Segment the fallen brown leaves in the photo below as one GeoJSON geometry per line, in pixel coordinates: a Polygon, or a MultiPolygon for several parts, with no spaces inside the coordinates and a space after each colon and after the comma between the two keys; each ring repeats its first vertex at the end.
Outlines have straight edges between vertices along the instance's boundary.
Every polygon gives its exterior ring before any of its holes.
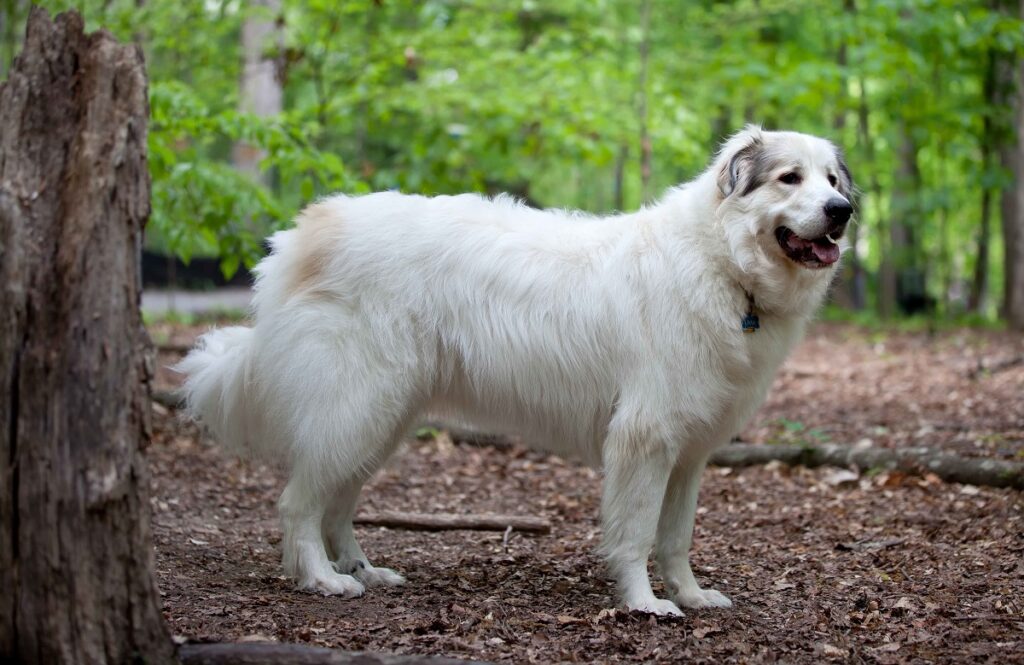
{"type": "MultiPolygon", "coordinates": [[[[439,441],[411,442],[366,490],[365,509],[519,514],[548,518],[554,529],[546,536],[461,531],[434,533],[358,527],[362,543],[373,562],[399,569],[410,581],[398,589],[371,589],[365,598],[349,601],[299,593],[280,572],[279,532],[273,508],[282,483],[272,470],[223,457],[191,427],[164,413],[156,417],[156,438],[149,450],[153,479],[153,527],[165,614],[175,634],[197,640],[277,639],[357,650],[440,654],[475,659],[524,662],[831,661],[1024,661],[1024,500],[1020,492],[955,485],[895,472],[854,474],[773,464],[745,469],[710,469],[703,486],[693,560],[699,579],[733,597],[733,610],[692,612],[679,619],[659,619],[614,609],[613,591],[597,555],[600,476],[592,470],[516,447],[504,450],[439,441]]],[[[814,430],[836,442],[871,438],[876,445],[939,445],[964,453],[1012,458],[1022,450],[1024,366],[968,379],[977,358],[1019,355],[1021,343],[998,335],[902,336],[880,341],[851,329],[828,326],[800,348],[747,437],[801,437],[814,430]]]]}

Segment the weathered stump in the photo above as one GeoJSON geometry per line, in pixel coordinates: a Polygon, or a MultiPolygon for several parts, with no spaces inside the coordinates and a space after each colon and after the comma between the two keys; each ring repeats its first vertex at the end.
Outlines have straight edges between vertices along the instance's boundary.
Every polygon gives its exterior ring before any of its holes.
{"type": "Polygon", "coordinates": [[[120,45],[105,31],[85,36],[80,16],[66,12],[52,21],[42,9],[31,10],[24,47],[0,93],[0,507],[0,659],[42,663],[164,662],[174,660],[174,650],[164,625],[152,573],[146,473],[139,449],[148,437],[149,377],[144,358],[146,339],[139,312],[140,288],[139,260],[143,226],[149,214],[149,179],[145,155],[147,110],[146,80],[141,51],[134,45],[120,45]]]}

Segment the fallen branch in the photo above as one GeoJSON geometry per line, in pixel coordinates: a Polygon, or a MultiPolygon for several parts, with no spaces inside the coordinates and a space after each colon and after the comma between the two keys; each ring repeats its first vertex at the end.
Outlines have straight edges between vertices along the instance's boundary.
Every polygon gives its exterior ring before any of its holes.
{"type": "Polygon", "coordinates": [[[878,469],[897,470],[910,474],[931,473],[946,481],[975,485],[1024,489],[1024,463],[984,458],[973,458],[925,447],[887,448],[862,448],[835,444],[801,445],[767,445],[734,443],[717,450],[711,457],[710,463],[718,466],[739,467],[762,464],[773,461],[810,467],[825,466],[848,467],[853,466],[863,469],[878,469]]]}
{"type": "Polygon", "coordinates": [[[183,395],[177,391],[159,390],[152,390],[152,401],[172,410],[179,410],[185,408],[185,401],[183,395]]]}
{"type": "Polygon", "coordinates": [[[500,434],[488,433],[466,428],[435,422],[426,422],[417,429],[417,436],[421,431],[428,434],[419,438],[433,438],[434,433],[444,431],[453,442],[492,447],[501,450],[507,450],[520,441],[515,438],[500,434]]]}
{"type": "Polygon", "coordinates": [[[186,644],[178,647],[178,656],[182,665],[263,665],[267,663],[278,665],[471,665],[480,661],[470,661],[431,656],[380,654],[361,652],[349,652],[326,648],[305,645],[264,642],[241,642],[235,643],[186,644]]]}
{"type": "Polygon", "coordinates": [[[194,344],[165,343],[156,345],[157,352],[163,353],[186,354],[194,348],[194,344]]]}
{"type": "MultiPolygon", "coordinates": [[[[918,475],[932,473],[945,481],[982,486],[1024,489],[1024,463],[986,458],[967,457],[926,447],[884,448],[864,448],[833,444],[802,445],[792,444],[754,444],[732,443],[716,451],[709,460],[712,465],[727,467],[743,467],[778,461],[788,465],[854,467],[862,469],[880,468],[918,475]]],[[[518,442],[514,438],[432,423],[426,427],[447,431],[454,442],[508,449],[518,442]]],[[[441,526],[457,523],[440,521],[431,528],[426,521],[437,516],[416,515],[423,520],[401,521],[398,512],[378,515],[382,519],[394,517],[397,522],[379,525],[429,530],[458,529],[504,530],[509,524],[477,520],[480,526],[441,526]]],[[[153,391],[153,401],[171,409],[183,408],[183,401],[176,391],[153,391]]],[[[551,526],[545,524],[541,529],[512,525],[515,530],[546,533],[551,526]]],[[[533,520],[538,518],[514,518],[510,516],[494,516],[504,519],[533,520]]],[[[469,516],[450,516],[465,521],[469,516]]]]}
{"type": "MultiPolygon", "coordinates": [[[[837,444],[799,445],[731,443],[716,451],[709,460],[712,465],[724,467],[741,467],[764,464],[775,461],[791,465],[800,465],[808,467],[829,466],[895,470],[914,475],[933,474],[945,481],[982,486],[1024,489],[1024,463],[984,458],[967,457],[927,447],[883,448],[870,448],[853,447],[837,444]]],[[[512,438],[457,428],[447,430],[452,441],[506,448],[517,442],[512,438]]]]}
{"type": "Polygon", "coordinates": [[[448,530],[470,530],[503,531],[511,527],[514,531],[543,534],[550,533],[551,523],[543,518],[529,516],[470,514],[465,515],[445,513],[408,513],[387,511],[385,512],[357,515],[354,520],[355,524],[417,530],[435,531],[448,530]]]}
{"type": "Polygon", "coordinates": [[[979,359],[975,368],[973,368],[967,373],[968,379],[975,380],[983,375],[989,375],[1009,369],[1024,364],[1024,355],[1020,355],[986,363],[979,359]]]}

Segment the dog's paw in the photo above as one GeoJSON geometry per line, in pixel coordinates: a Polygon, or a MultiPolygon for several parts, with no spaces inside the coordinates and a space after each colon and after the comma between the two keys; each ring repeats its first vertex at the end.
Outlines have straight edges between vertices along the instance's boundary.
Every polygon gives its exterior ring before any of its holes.
{"type": "Polygon", "coordinates": [[[325,573],[316,576],[301,585],[302,589],[316,592],[326,596],[337,595],[346,598],[356,598],[362,596],[365,591],[364,584],[351,575],[332,573],[325,573]]]}
{"type": "Polygon", "coordinates": [[[681,609],[671,600],[654,598],[649,600],[625,604],[630,611],[637,611],[660,616],[683,616],[681,609]]]}
{"type": "Polygon", "coordinates": [[[405,578],[393,570],[381,567],[363,567],[356,571],[353,575],[368,587],[381,585],[386,586],[397,586],[405,583],[405,578]]]}
{"type": "Polygon", "coordinates": [[[397,586],[405,583],[405,578],[395,571],[387,568],[370,566],[364,560],[346,560],[340,559],[331,565],[339,572],[346,573],[357,579],[367,587],[382,585],[387,586],[397,586]]]}
{"type": "Polygon", "coordinates": [[[694,593],[680,594],[675,598],[681,606],[692,609],[717,608],[728,608],[732,606],[732,601],[727,597],[716,590],[710,589],[699,589],[694,593]]]}

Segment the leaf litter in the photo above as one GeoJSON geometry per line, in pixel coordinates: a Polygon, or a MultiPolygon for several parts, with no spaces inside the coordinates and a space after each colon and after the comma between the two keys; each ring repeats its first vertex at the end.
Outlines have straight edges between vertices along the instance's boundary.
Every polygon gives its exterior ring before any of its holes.
{"type": "MultiPolygon", "coordinates": [[[[741,469],[708,469],[702,489],[692,559],[699,581],[732,597],[732,610],[686,610],[682,618],[657,618],[619,609],[598,554],[600,473],[518,446],[498,448],[435,440],[412,440],[366,488],[362,508],[416,512],[511,513],[545,517],[554,524],[551,535],[468,531],[426,532],[357,526],[360,541],[373,563],[397,569],[408,578],[404,588],[371,588],[363,599],[345,600],[298,592],[280,569],[280,534],[274,506],[283,485],[279,471],[223,456],[193,425],[155,407],[153,441],[149,448],[156,569],[166,619],[178,641],[273,640],[359,650],[521,662],[909,662],[1024,662],[1024,504],[1021,492],[942,483],[938,478],[883,471],[792,468],[777,464],[741,469]]],[[[928,445],[965,454],[1008,459],[1024,457],[1024,366],[991,373],[976,371],[1024,352],[1024,339],[1001,332],[897,333],[883,338],[849,326],[818,325],[780,373],[767,402],[741,438],[765,443],[811,439],[885,446],[928,445]]],[[[160,369],[156,387],[168,388],[176,378],[160,369]]],[[[159,367],[174,362],[175,354],[160,354],[159,367]]],[[[173,331],[187,340],[194,331],[173,331]]]]}

